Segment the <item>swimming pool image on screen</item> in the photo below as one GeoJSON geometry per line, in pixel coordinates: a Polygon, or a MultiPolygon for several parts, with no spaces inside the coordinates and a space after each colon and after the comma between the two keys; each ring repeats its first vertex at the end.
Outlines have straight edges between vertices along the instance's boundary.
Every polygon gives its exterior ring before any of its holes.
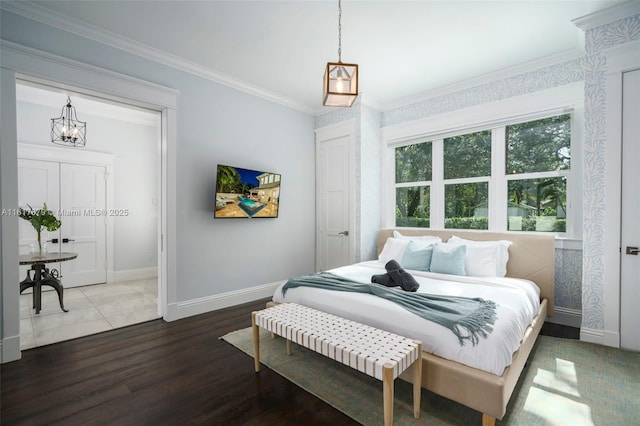
{"type": "Polygon", "coordinates": [[[278,217],[279,210],[281,174],[222,165],[218,165],[217,170],[215,208],[214,218],[273,218],[278,217]]]}

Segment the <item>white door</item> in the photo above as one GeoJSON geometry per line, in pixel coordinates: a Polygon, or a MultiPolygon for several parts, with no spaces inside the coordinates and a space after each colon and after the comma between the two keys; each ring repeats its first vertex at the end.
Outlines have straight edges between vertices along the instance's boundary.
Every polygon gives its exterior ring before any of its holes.
{"type": "MultiPolygon", "coordinates": [[[[42,243],[46,242],[48,252],[61,251],[78,253],[78,258],[48,266],[59,271],[65,288],[106,282],[106,196],[105,167],[73,164],[36,160],[18,159],[19,206],[24,207],[30,205],[35,209],[40,208],[46,202],[47,206],[63,224],[56,232],[42,232],[42,243]]],[[[36,242],[36,233],[27,221],[21,220],[19,232],[20,254],[28,253],[30,244],[36,242]]],[[[21,267],[21,276],[25,275],[28,267],[21,267]]]]}
{"type": "MultiPolygon", "coordinates": [[[[35,210],[41,209],[46,202],[48,209],[53,211],[57,215],[59,208],[59,168],[58,163],[43,161],[18,159],[18,203],[19,207],[28,209],[29,205],[35,210]]],[[[19,254],[28,254],[32,244],[37,251],[37,233],[28,221],[19,219],[19,254]]],[[[44,230],[41,234],[41,244],[59,236],[58,231],[50,232],[44,230]]],[[[29,266],[20,266],[20,280],[24,279],[29,266]]],[[[54,251],[50,244],[46,242],[48,251],[54,251]]]]}
{"type": "Polygon", "coordinates": [[[623,73],[623,77],[622,160],[622,221],[621,244],[622,249],[621,258],[621,348],[640,351],[640,255],[637,251],[640,247],[640,177],[638,173],[640,158],[640,70],[623,73]]]}
{"type": "Polygon", "coordinates": [[[105,166],[98,166],[60,163],[60,203],[62,211],[65,215],[60,218],[63,222],[60,231],[60,251],[78,253],[78,257],[74,261],[60,262],[60,270],[65,288],[106,282],[106,228],[107,224],[106,195],[105,166]]]}
{"type": "Polygon", "coordinates": [[[351,210],[354,204],[352,197],[350,136],[344,136],[335,139],[319,142],[317,151],[318,159],[317,184],[318,210],[318,244],[317,269],[322,271],[353,263],[352,253],[353,232],[350,220],[351,210]]]}

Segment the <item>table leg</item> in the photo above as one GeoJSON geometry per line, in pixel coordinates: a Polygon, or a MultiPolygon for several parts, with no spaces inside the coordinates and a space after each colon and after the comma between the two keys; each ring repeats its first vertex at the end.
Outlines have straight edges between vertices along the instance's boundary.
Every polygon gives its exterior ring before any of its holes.
{"type": "Polygon", "coordinates": [[[68,309],[65,309],[63,301],[63,295],[64,289],[62,285],[58,279],[52,277],[45,279],[42,283],[42,285],[47,285],[53,287],[56,291],[59,299],[59,303],[61,308],[64,312],[68,312],[68,309]]]}
{"type": "Polygon", "coordinates": [[[394,385],[393,368],[393,364],[387,362],[383,367],[383,394],[384,426],[391,426],[393,423],[393,415],[394,393],[394,385]]]}
{"type": "Polygon", "coordinates": [[[422,346],[420,341],[415,341],[418,346],[418,358],[414,361],[413,370],[413,387],[414,409],[414,418],[419,420],[420,416],[421,388],[422,376],[422,346]]]}
{"type": "Polygon", "coordinates": [[[260,362],[259,357],[260,359],[259,340],[259,330],[258,326],[256,322],[256,316],[257,312],[255,311],[251,313],[252,323],[253,334],[254,352],[254,362],[255,372],[260,372],[260,362]]]}
{"type": "Polygon", "coordinates": [[[44,269],[44,264],[34,264],[32,268],[34,271],[33,301],[35,311],[36,309],[36,314],[39,314],[41,307],[41,293],[42,273],[42,269],[44,269]]]}

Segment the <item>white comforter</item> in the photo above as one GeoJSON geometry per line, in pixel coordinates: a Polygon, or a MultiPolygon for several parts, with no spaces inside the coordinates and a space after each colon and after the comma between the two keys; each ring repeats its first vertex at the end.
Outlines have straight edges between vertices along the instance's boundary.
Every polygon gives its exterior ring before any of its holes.
{"type": "MultiPolygon", "coordinates": [[[[497,318],[491,334],[473,347],[470,342],[461,347],[457,338],[449,329],[413,314],[391,301],[369,294],[334,291],[307,287],[289,288],[284,297],[280,285],[272,298],[276,302],[293,302],[422,341],[423,350],[445,358],[501,376],[512,361],[512,355],[518,348],[526,329],[537,314],[540,304],[540,290],[532,281],[510,278],[474,278],[408,270],[420,284],[418,292],[423,293],[469,297],[479,297],[495,301],[497,305],[497,318]]],[[[353,280],[369,283],[372,275],[385,273],[384,264],[377,261],[369,261],[330,270],[336,274],[353,280]]]]}

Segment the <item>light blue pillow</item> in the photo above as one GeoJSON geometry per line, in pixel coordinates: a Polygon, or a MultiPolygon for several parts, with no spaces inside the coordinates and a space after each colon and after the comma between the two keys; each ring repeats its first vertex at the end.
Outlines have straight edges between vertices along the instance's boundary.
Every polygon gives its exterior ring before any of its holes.
{"type": "Polygon", "coordinates": [[[433,250],[433,246],[429,246],[421,249],[418,249],[417,245],[411,240],[408,244],[400,263],[403,268],[407,269],[425,271],[429,272],[429,267],[431,263],[431,259],[433,250]]]}
{"type": "Polygon", "coordinates": [[[443,243],[433,246],[433,252],[431,260],[430,268],[430,272],[466,276],[465,265],[466,245],[459,245],[443,243]]]}

